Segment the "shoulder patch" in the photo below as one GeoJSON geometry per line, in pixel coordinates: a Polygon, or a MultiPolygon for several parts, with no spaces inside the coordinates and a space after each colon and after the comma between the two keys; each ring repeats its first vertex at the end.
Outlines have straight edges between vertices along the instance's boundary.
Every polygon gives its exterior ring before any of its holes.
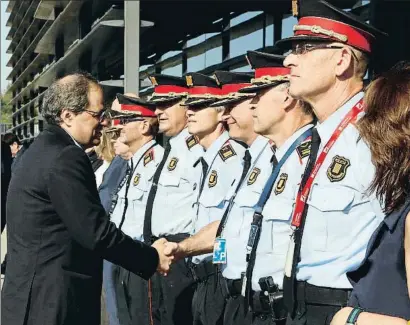
{"type": "Polygon", "coordinates": [[[225,161],[231,157],[235,156],[236,154],[236,153],[233,148],[231,144],[227,143],[219,150],[219,155],[223,161],[225,161]]]}
{"type": "Polygon", "coordinates": [[[167,167],[169,171],[173,171],[176,167],[179,160],[178,158],[174,157],[169,161],[168,167],[167,167]]]}
{"type": "Polygon", "coordinates": [[[346,175],[348,167],[351,165],[350,160],[344,157],[337,155],[333,157],[332,162],[328,168],[326,173],[328,178],[331,182],[338,182],[342,180],[343,180],[346,175]]]}
{"type": "Polygon", "coordinates": [[[137,173],[134,178],[133,181],[133,185],[136,186],[138,185],[141,177],[141,174],[139,173],[137,173]]]}
{"type": "Polygon", "coordinates": [[[188,149],[190,149],[197,144],[198,144],[198,142],[197,138],[193,135],[189,136],[186,140],[186,142],[188,149]]]}
{"type": "Polygon", "coordinates": [[[254,184],[259,175],[261,171],[259,168],[255,167],[250,174],[248,180],[247,179],[247,184],[248,186],[254,184]]]}
{"type": "Polygon", "coordinates": [[[217,171],[213,170],[212,169],[212,173],[211,171],[209,178],[208,185],[209,188],[214,187],[217,183],[218,178],[217,171]]]}
{"type": "Polygon", "coordinates": [[[311,145],[311,139],[300,144],[296,149],[297,152],[300,158],[301,159],[302,159],[309,156],[310,155],[311,145]]]}
{"type": "Polygon", "coordinates": [[[284,191],[288,177],[288,174],[284,173],[283,172],[280,176],[274,191],[275,194],[278,195],[282,193],[284,191]]]}
{"type": "Polygon", "coordinates": [[[149,162],[153,161],[154,157],[154,151],[152,148],[150,151],[146,153],[143,159],[144,166],[146,166],[149,162]]]}

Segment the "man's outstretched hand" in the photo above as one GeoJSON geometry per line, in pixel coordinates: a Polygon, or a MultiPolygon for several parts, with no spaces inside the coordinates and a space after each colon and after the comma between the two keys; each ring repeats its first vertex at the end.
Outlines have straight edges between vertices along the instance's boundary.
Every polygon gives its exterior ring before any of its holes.
{"type": "Polygon", "coordinates": [[[165,245],[164,254],[167,256],[173,256],[174,258],[173,262],[175,262],[181,259],[187,257],[184,255],[185,253],[181,245],[182,244],[180,244],[173,242],[166,242],[165,245]]]}
{"type": "Polygon", "coordinates": [[[171,264],[174,259],[174,252],[177,250],[178,246],[176,243],[172,243],[168,242],[165,238],[160,238],[152,244],[152,248],[153,247],[157,250],[159,257],[159,263],[157,269],[157,271],[161,274],[165,276],[167,275],[170,269],[171,264]]]}

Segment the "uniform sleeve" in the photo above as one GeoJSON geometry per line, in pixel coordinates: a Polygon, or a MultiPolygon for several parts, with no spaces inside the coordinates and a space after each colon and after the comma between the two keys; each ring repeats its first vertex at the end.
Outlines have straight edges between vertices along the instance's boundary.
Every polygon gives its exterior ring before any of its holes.
{"type": "Polygon", "coordinates": [[[146,279],[150,277],[155,273],[159,259],[157,252],[154,248],[132,239],[116,228],[115,224],[110,222],[99,199],[94,176],[90,163],[84,152],[78,147],[71,146],[64,149],[57,158],[49,174],[48,186],[50,199],[58,215],[66,226],[72,237],[81,245],[113,263],[117,264],[146,279]]]}

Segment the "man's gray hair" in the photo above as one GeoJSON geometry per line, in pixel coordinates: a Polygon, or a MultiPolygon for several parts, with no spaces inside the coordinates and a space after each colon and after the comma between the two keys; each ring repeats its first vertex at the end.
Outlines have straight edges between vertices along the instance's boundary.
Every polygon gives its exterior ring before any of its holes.
{"type": "Polygon", "coordinates": [[[88,96],[91,83],[99,87],[98,82],[92,75],[86,72],[77,72],[66,76],[53,82],[51,86],[46,90],[44,95],[41,114],[49,124],[55,124],[59,125],[62,121],[60,116],[64,108],[76,113],[84,111],[89,104],[88,96]]]}
{"type": "Polygon", "coordinates": [[[225,110],[225,106],[215,106],[217,107],[212,107],[219,113],[220,112],[224,112],[225,110]]]}

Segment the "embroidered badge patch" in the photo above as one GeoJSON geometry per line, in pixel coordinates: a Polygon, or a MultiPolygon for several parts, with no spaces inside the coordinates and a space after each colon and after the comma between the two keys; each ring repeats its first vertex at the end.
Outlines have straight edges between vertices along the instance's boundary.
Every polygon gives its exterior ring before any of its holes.
{"type": "Polygon", "coordinates": [[[280,176],[274,191],[275,194],[278,195],[282,193],[284,191],[288,177],[288,174],[284,173],[283,172],[280,176]]]}
{"type": "Polygon", "coordinates": [[[343,180],[346,175],[347,171],[347,169],[350,165],[350,160],[344,157],[336,155],[332,160],[331,164],[327,170],[327,176],[331,182],[338,182],[342,180],[343,180]]]}
{"type": "Polygon", "coordinates": [[[255,167],[250,174],[247,182],[247,185],[250,185],[254,184],[257,179],[257,178],[261,171],[260,169],[255,167]]]}
{"type": "Polygon", "coordinates": [[[223,161],[225,161],[231,157],[236,155],[236,153],[231,145],[229,143],[225,145],[219,150],[219,155],[223,161]]]}
{"type": "Polygon", "coordinates": [[[136,186],[139,184],[140,178],[141,177],[140,173],[137,173],[134,178],[133,181],[133,185],[136,186]]]}
{"type": "Polygon", "coordinates": [[[169,171],[173,171],[176,167],[179,160],[178,158],[174,157],[170,160],[170,161],[167,168],[168,168],[169,171]]]}
{"type": "Polygon", "coordinates": [[[150,150],[149,152],[145,154],[143,161],[144,165],[145,166],[154,159],[154,154],[153,150],[150,150]]]}
{"type": "Polygon", "coordinates": [[[214,170],[212,170],[209,177],[208,186],[209,188],[214,187],[217,183],[218,176],[216,171],[214,170]]]}
{"type": "Polygon", "coordinates": [[[296,150],[300,158],[301,159],[302,159],[309,156],[311,148],[311,141],[306,141],[299,145],[296,150]]]}
{"type": "Polygon", "coordinates": [[[197,138],[193,135],[192,135],[186,139],[186,143],[189,150],[190,149],[197,144],[198,144],[198,142],[197,138]]]}

